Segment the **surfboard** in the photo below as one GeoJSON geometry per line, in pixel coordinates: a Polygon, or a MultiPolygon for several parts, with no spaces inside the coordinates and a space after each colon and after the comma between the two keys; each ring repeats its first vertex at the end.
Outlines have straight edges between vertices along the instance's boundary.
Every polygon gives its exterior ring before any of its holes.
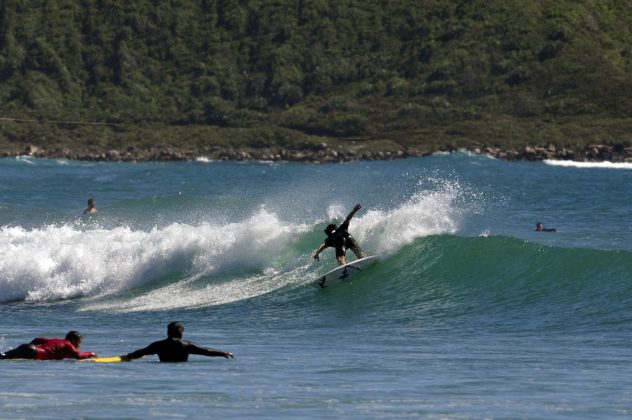
{"type": "Polygon", "coordinates": [[[124,362],[128,360],[124,360],[119,356],[115,356],[111,357],[105,357],[91,358],[79,360],[82,362],[86,362],[105,363],[109,363],[124,362]]]}
{"type": "Polygon", "coordinates": [[[377,261],[376,256],[369,256],[364,258],[356,260],[334,269],[317,278],[317,279],[311,282],[311,285],[316,288],[325,288],[333,285],[347,282],[359,273],[369,265],[377,261]]]}

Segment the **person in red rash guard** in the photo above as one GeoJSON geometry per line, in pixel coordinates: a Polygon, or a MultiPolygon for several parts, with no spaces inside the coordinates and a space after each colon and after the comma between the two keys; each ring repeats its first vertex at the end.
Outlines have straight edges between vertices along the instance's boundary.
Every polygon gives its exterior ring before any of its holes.
{"type": "Polygon", "coordinates": [[[23,344],[5,353],[0,353],[0,359],[13,359],[20,358],[25,359],[48,360],[60,360],[65,358],[84,359],[97,357],[96,353],[92,352],[83,352],[79,351],[82,343],[82,336],[76,331],[69,331],[65,339],[55,338],[36,338],[27,344],[23,344]]]}

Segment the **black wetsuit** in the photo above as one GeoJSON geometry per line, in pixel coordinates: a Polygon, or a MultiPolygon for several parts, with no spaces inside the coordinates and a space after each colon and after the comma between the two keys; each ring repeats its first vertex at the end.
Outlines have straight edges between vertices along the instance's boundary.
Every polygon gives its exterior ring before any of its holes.
{"type": "Polygon", "coordinates": [[[173,337],[169,337],[161,341],[157,341],[142,349],[140,349],[128,354],[126,357],[130,359],[134,359],[142,357],[146,355],[154,354],[158,354],[159,358],[161,362],[184,362],[188,360],[189,354],[195,354],[207,356],[221,356],[226,357],[227,353],[214,349],[201,347],[192,342],[178,338],[173,337]]]}
{"type": "Polygon", "coordinates": [[[345,222],[338,227],[333,233],[329,234],[325,240],[325,244],[330,247],[334,247],[335,249],[336,257],[346,256],[346,249],[351,248],[358,258],[363,258],[364,254],[355,240],[348,232],[349,222],[349,217],[345,222]]]}

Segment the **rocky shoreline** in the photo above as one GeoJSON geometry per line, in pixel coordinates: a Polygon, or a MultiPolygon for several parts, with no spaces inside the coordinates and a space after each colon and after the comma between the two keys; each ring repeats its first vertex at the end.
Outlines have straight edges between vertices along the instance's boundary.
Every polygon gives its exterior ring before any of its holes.
{"type": "Polygon", "coordinates": [[[442,151],[431,151],[415,149],[404,149],[393,151],[367,151],[352,147],[344,148],[340,147],[330,148],[324,142],[314,147],[299,150],[276,148],[258,148],[229,149],[213,148],[198,150],[170,147],[154,147],[146,149],[131,147],[124,150],[114,149],[105,150],[57,148],[47,149],[29,143],[22,153],[14,153],[0,152],[0,157],[13,157],[23,155],[53,159],[65,159],[83,161],[123,161],[127,162],[174,161],[194,161],[198,160],[219,161],[279,161],[317,163],[333,163],[340,162],[400,159],[410,157],[428,156],[440,152],[450,152],[465,151],[478,155],[486,155],[502,160],[517,161],[567,160],[583,162],[598,162],[603,161],[632,163],[632,147],[620,144],[610,145],[601,144],[591,145],[581,150],[573,150],[551,144],[528,145],[519,150],[505,150],[480,144],[474,144],[466,148],[448,148],[442,151]]]}

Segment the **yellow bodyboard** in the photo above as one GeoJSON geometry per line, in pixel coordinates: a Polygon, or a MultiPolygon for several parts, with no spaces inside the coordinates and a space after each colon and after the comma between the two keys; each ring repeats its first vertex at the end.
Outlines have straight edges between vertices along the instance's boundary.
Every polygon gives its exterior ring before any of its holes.
{"type": "Polygon", "coordinates": [[[83,359],[80,361],[85,362],[106,363],[110,363],[123,362],[127,360],[123,360],[120,356],[114,356],[112,357],[103,357],[93,358],[83,359]]]}

